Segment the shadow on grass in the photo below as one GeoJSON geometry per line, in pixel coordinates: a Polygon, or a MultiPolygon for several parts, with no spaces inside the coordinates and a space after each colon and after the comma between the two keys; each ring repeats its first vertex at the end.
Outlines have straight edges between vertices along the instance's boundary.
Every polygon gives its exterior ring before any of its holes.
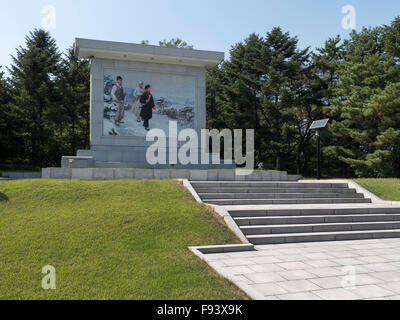
{"type": "Polygon", "coordinates": [[[4,201],[8,201],[9,199],[7,195],[1,192],[0,193],[0,202],[4,201]]]}

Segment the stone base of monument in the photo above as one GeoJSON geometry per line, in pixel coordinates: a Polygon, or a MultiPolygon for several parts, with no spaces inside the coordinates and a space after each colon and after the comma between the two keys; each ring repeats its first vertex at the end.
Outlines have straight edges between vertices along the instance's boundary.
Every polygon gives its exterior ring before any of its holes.
{"type": "MultiPolygon", "coordinates": [[[[219,158],[219,155],[208,154],[208,164],[202,164],[202,162],[199,155],[198,164],[189,164],[185,165],[179,164],[170,164],[168,158],[169,153],[168,149],[164,152],[167,156],[167,164],[149,164],[146,160],[146,154],[149,147],[95,146],[90,150],[79,150],[76,156],[66,156],[62,157],[62,168],[115,168],[156,169],[201,169],[205,170],[210,169],[235,169],[237,164],[225,162],[219,158]]],[[[200,149],[198,153],[200,156],[200,149]]]]}
{"type": "Polygon", "coordinates": [[[287,172],[271,171],[255,171],[249,175],[237,175],[235,170],[192,170],[186,169],[182,170],[176,169],[124,169],[118,168],[111,169],[89,168],[85,169],[81,168],[44,168],[42,171],[42,179],[92,180],[118,180],[129,179],[133,180],[152,179],[160,180],[167,179],[186,179],[192,181],[298,181],[302,177],[295,175],[288,175],[287,172]]]}

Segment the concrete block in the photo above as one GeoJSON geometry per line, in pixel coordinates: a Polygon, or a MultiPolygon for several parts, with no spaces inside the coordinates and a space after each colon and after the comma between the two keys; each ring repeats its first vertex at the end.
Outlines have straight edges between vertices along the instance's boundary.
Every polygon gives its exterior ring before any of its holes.
{"type": "Polygon", "coordinates": [[[281,176],[281,172],[276,171],[272,171],[274,172],[271,172],[271,180],[274,181],[282,181],[281,178],[282,180],[281,176]]]}
{"type": "Polygon", "coordinates": [[[193,181],[207,181],[207,171],[199,170],[190,170],[190,180],[193,181]]]}
{"type": "Polygon", "coordinates": [[[114,170],[112,169],[94,169],[93,172],[93,179],[96,180],[113,180],[114,178],[114,170]]]}
{"type": "Polygon", "coordinates": [[[52,168],[43,168],[42,171],[42,179],[49,179],[51,178],[51,174],[52,168]]]}
{"type": "Polygon", "coordinates": [[[261,176],[262,174],[262,181],[272,181],[272,172],[268,171],[262,171],[261,176]]]}
{"type": "Polygon", "coordinates": [[[233,171],[228,171],[220,170],[222,171],[218,171],[218,180],[221,181],[235,181],[235,172],[233,171]]]}
{"type": "Polygon", "coordinates": [[[72,179],[75,180],[93,180],[93,169],[72,169],[72,179]]]}
{"type": "Polygon", "coordinates": [[[260,171],[254,171],[250,176],[249,174],[246,178],[246,181],[261,181],[262,179],[262,172],[260,171]]]}
{"type": "Polygon", "coordinates": [[[154,170],[152,169],[135,169],[134,172],[134,178],[138,180],[145,180],[154,179],[154,170]]]}
{"type": "Polygon", "coordinates": [[[218,177],[219,171],[217,170],[209,170],[207,173],[207,181],[218,181],[218,177]]]}
{"type": "Polygon", "coordinates": [[[24,174],[24,178],[27,179],[40,179],[41,177],[41,172],[25,172],[24,174]]]}
{"type": "Polygon", "coordinates": [[[190,179],[190,171],[188,170],[170,170],[170,178],[173,179],[190,179]]]}
{"type": "Polygon", "coordinates": [[[246,175],[240,175],[236,174],[236,170],[235,169],[234,181],[246,181],[246,175]]]}
{"type": "Polygon", "coordinates": [[[122,180],[126,180],[133,179],[134,177],[134,170],[128,169],[117,169],[114,171],[114,175],[115,179],[122,180]]]}
{"type": "Polygon", "coordinates": [[[280,174],[280,177],[281,181],[288,181],[288,175],[286,171],[282,171],[280,174]]]}
{"type": "Polygon", "coordinates": [[[51,178],[56,179],[71,179],[72,177],[72,169],[66,168],[55,168],[51,169],[51,178]]]}
{"type": "Polygon", "coordinates": [[[154,179],[161,180],[166,179],[170,179],[171,177],[171,172],[170,170],[166,170],[154,169],[154,179]]]}

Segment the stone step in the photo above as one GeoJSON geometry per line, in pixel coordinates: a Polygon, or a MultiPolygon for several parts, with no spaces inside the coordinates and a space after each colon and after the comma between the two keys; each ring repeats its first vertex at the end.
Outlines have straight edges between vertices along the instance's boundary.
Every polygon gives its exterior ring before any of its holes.
{"type": "Polygon", "coordinates": [[[252,187],[263,188],[265,187],[270,188],[319,188],[348,188],[348,183],[312,183],[290,182],[242,182],[238,181],[234,182],[227,182],[213,181],[215,182],[207,181],[197,181],[195,182],[191,182],[193,188],[229,188],[233,187],[248,188],[252,187]]]}
{"type": "Polygon", "coordinates": [[[400,238],[400,230],[396,229],[391,229],[389,230],[381,230],[359,231],[335,232],[324,232],[316,233],[318,232],[308,233],[296,233],[272,235],[270,234],[259,235],[255,235],[247,236],[248,241],[255,245],[275,244],[290,243],[309,242],[332,241],[354,240],[371,239],[400,238]]]}
{"type": "Polygon", "coordinates": [[[367,203],[371,203],[371,199],[357,198],[329,198],[331,199],[324,198],[318,199],[308,198],[310,199],[305,198],[303,199],[217,199],[209,200],[205,201],[206,203],[220,206],[246,205],[274,205],[297,204],[334,204],[367,203]]]}
{"type": "Polygon", "coordinates": [[[352,194],[356,193],[356,189],[342,188],[321,188],[304,188],[293,187],[289,188],[285,188],[251,187],[245,188],[247,187],[213,188],[206,188],[200,187],[195,189],[198,194],[203,193],[253,193],[272,194],[276,193],[280,194],[287,193],[308,193],[312,194],[321,192],[322,191],[325,193],[348,193],[352,194]]]}
{"type": "Polygon", "coordinates": [[[247,226],[270,225],[297,224],[307,224],[330,223],[338,223],[361,222],[400,221],[400,213],[398,214],[373,214],[351,215],[332,215],[298,216],[267,217],[256,217],[234,218],[234,219],[238,226],[247,226]]]}
{"type": "Polygon", "coordinates": [[[312,199],[326,198],[324,199],[337,198],[364,198],[363,194],[343,193],[273,193],[275,194],[269,193],[266,194],[262,193],[255,193],[251,194],[247,193],[198,193],[198,194],[202,200],[217,199],[301,199],[305,198],[312,199]]]}
{"type": "Polygon", "coordinates": [[[344,215],[348,215],[385,214],[400,214],[400,207],[365,207],[359,208],[350,206],[349,208],[324,208],[290,209],[272,209],[238,210],[229,210],[230,215],[234,218],[245,217],[275,217],[306,216],[316,216],[327,215],[331,216],[344,215]]]}
{"type": "Polygon", "coordinates": [[[400,229],[400,222],[395,222],[391,221],[389,222],[374,222],[340,223],[333,223],[311,224],[293,224],[279,225],[243,226],[241,228],[243,234],[248,235],[279,234],[306,233],[310,233],[314,232],[318,233],[322,232],[347,231],[379,230],[387,230],[400,229]]]}

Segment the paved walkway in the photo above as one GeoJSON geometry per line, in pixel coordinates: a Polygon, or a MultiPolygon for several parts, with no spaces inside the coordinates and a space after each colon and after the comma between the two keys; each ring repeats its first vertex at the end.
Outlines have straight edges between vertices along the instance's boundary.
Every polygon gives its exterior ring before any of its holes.
{"type": "Polygon", "coordinates": [[[400,239],[382,239],[378,240],[362,240],[335,242],[301,243],[276,245],[256,246],[257,251],[205,255],[206,261],[215,269],[257,299],[276,300],[342,300],[383,299],[400,300],[400,239]]]}

